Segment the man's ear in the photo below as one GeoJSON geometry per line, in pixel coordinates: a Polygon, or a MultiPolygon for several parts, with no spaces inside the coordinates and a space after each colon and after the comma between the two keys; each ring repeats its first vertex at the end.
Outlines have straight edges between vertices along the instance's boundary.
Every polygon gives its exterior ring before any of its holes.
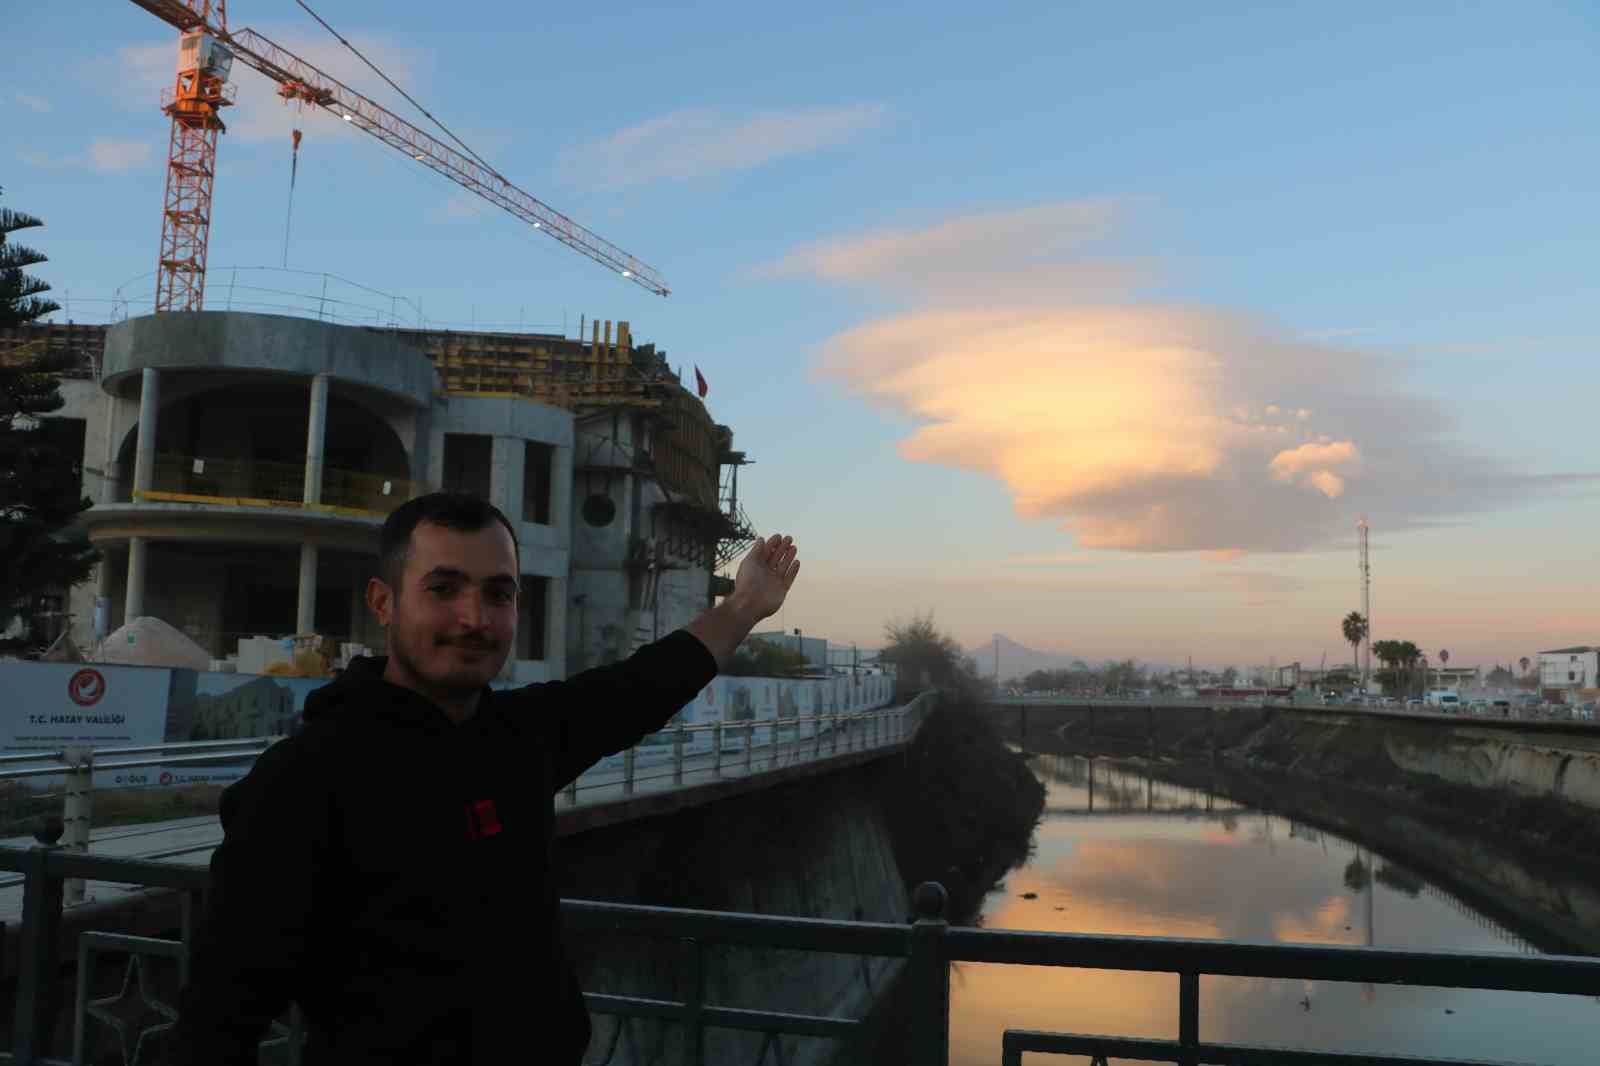
{"type": "Polygon", "coordinates": [[[395,598],[393,589],[380,578],[374,577],[369,580],[366,592],[368,606],[376,617],[379,624],[386,627],[391,624],[395,598]]]}

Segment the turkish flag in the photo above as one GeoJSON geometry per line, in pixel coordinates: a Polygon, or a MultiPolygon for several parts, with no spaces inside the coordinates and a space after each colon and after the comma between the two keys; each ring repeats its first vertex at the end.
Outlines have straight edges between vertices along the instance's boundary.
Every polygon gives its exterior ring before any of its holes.
{"type": "Polygon", "coordinates": [[[706,381],[696,364],[694,369],[698,394],[700,398],[704,399],[708,391],[708,386],[706,381]]]}

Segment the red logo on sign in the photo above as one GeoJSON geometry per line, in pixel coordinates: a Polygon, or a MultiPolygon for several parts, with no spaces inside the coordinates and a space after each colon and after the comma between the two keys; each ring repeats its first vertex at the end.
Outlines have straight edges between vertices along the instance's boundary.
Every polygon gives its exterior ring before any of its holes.
{"type": "Polygon", "coordinates": [[[98,671],[91,669],[83,669],[76,672],[68,682],[68,695],[73,702],[81,706],[90,706],[98,702],[105,695],[106,686],[104,678],[98,671]]]}
{"type": "Polygon", "coordinates": [[[169,785],[173,783],[175,779],[171,772],[163,772],[160,777],[160,784],[165,785],[169,785]]]}

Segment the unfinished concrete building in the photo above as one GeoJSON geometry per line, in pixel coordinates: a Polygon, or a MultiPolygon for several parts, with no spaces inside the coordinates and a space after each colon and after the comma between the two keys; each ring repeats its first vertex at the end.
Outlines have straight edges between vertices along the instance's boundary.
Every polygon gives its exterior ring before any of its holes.
{"type": "Polygon", "coordinates": [[[103,555],[95,581],[62,597],[74,641],[86,648],[130,618],[152,614],[183,631],[221,660],[243,636],[311,634],[383,648],[383,639],[365,606],[365,587],[375,568],[376,531],[387,514],[408,498],[437,488],[475,493],[495,503],[517,525],[523,572],[518,644],[507,674],[525,682],[553,678],[621,656],[686,622],[723,590],[715,571],[753,539],[737,501],[736,472],[744,457],[651,345],[634,346],[627,324],[596,323],[592,337],[351,327],[296,317],[228,312],[147,315],[104,327],[29,326],[0,335],[0,351],[28,341],[73,345],[83,369],[62,384],[67,406],[48,422],[83,457],[84,491],[96,504],[79,521],[103,555]]]}

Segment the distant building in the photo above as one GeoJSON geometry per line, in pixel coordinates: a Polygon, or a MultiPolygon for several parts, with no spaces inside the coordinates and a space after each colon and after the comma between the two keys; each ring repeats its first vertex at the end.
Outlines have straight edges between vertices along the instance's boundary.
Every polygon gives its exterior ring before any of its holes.
{"type": "Polygon", "coordinates": [[[1539,652],[1539,673],[1540,687],[1548,699],[1571,700],[1580,690],[1600,688],[1600,649],[1593,646],[1577,646],[1539,652]]]}
{"type": "Polygon", "coordinates": [[[1435,687],[1452,689],[1457,691],[1479,687],[1482,682],[1482,669],[1476,666],[1440,667],[1429,667],[1429,675],[1435,687]]]}

